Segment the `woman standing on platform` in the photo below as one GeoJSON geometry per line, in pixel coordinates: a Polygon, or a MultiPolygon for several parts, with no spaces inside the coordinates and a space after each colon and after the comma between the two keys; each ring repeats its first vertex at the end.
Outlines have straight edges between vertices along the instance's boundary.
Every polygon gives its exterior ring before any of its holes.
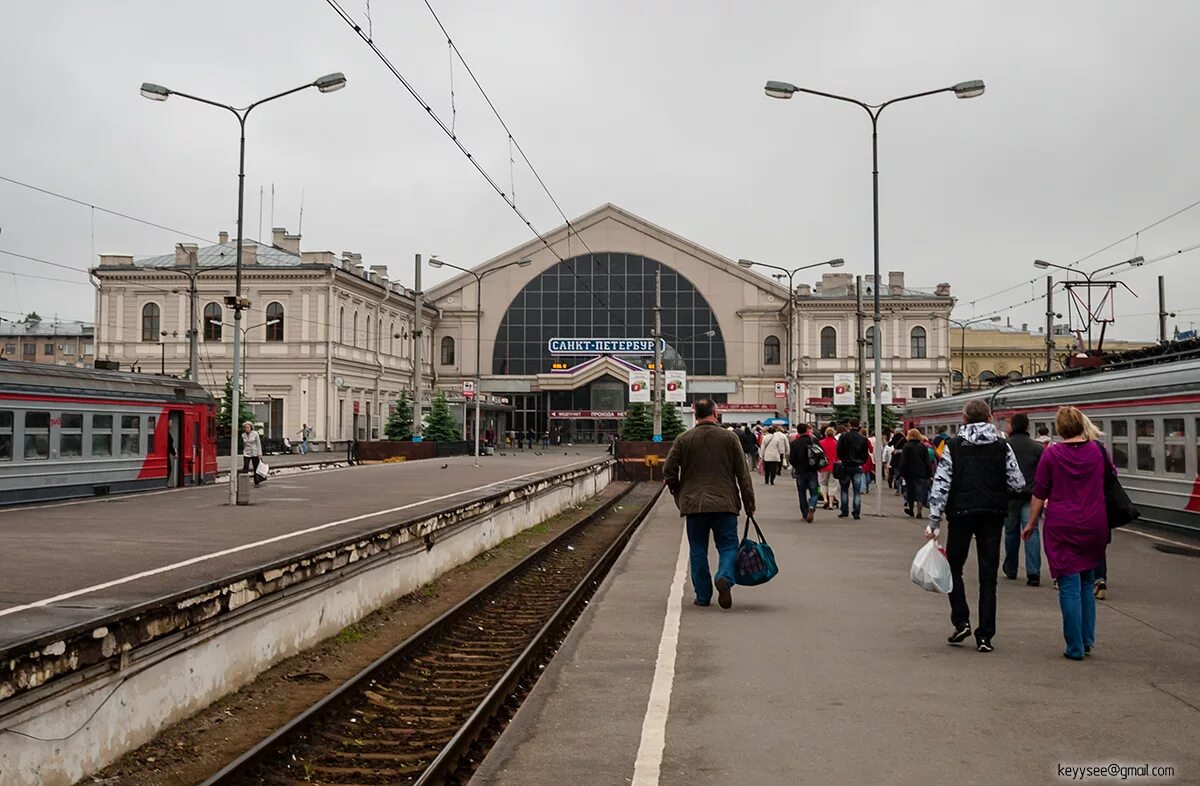
{"type": "Polygon", "coordinates": [[[1109,535],[1104,492],[1106,473],[1116,477],[1117,472],[1107,452],[1096,439],[1099,431],[1078,408],[1067,406],[1058,409],[1055,428],[1062,441],[1046,446],[1035,473],[1028,523],[1021,535],[1026,541],[1031,537],[1044,510],[1046,515],[1043,543],[1051,571],[1057,578],[1067,658],[1081,662],[1094,646],[1095,624],[1094,571],[1104,558],[1109,535]]]}
{"type": "Polygon", "coordinates": [[[256,471],[260,463],[262,452],[261,440],[258,432],[253,429],[253,424],[247,420],[243,425],[242,441],[243,445],[243,473],[253,473],[253,479],[256,486],[260,484],[260,479],[256,471]]]}

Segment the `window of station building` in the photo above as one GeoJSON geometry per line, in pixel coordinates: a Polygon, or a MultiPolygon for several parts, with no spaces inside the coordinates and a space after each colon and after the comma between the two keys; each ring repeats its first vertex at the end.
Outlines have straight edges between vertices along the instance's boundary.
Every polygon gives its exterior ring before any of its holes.
{"type": "Polygon", "coordinates": [[[377,319],[376,344],[375,351],[381,353],[382,351],[383,327],[382,318],[377,319]]]}
{"type": "Polygon", "coordinates": [[[36,354],[36,344],[32,343],[23,343],[23,354],[32,356],[36,354]]]}
{"type": "Polygon", "coordinates": [[[122,415],[120,419],[120,456],[136,456],[141,455],[141,441],[140,437],[141,417],[134,415],[122,415]]]}
{"type": "Polygon", "coordinates": [[[1164,471],[1168,474],[1186,474],[1185,422],[1184,418],[1166,417],[1163,422],[1164,446],[1164,471]]]}
{"type": "Polygon", "coordinates": [[[10,355],[16,355],[17,345],[14,343],[6,343],[4,349],[5,354],[10,355]]]}
{"type": "Polygon", "coordinates": [[[364,316],[365,341],[364,345],[364,349],[371,350],[371,340],[372,334],[371,327],[371,319],[369,313],[364,316]]]}
{"type": "Polygon", "coordinates": [[[338,342],[344,344],[345,342],[345,309],[344,306],[339,308],[338,327],[338,342]]]}
{"type": "Polygon", "coordinates": [[[781,365],[781,346],[779,338],[775,336],[769,336],[764,340],[763,351],[763,358],[764,365],[781,365]]]}
{"type": "MultiPolygon", "coordinates": [[[[650,338],[654,324],[655,272],[661,267],[657,261],[640,255],[614,252],[578,255],[552,266],[524,286],[505,311],[493,345],[492,374],[530,375],[549,372],[552,362],[566,362],[571,367],[594,356],[550,356],[548,343],[551,338],[650,338]]],[[[706,299],[685,276],[662,264],[662,334],[675,337],[670,343],[678,353],[689,376],[720,376],[726,374],[726,349],[721,329],[706,299]]],[[[626,356],[633,363],[649,362],[650,357],[626,356]]]]}
{"type": "MultiPolygon", "coordinates": [[[[95,414],[90,417],[92,422],[91,435],[91,456],[96,457],[107,457],[112,455],[113,435],[113,416],[95,414]]],[[[210,419],[210,424],[214,421],[210,419]]]]}
{"type": "Polygon", "coordinates": [[[44,354],[48,356],[53,356],[55,353],[55,344],[51,343],[45,343],[44,346],[44,354]]]}
{"type": "Polygon", "coordinates": [[[221,341],[222,337],[222,310],[220,305],[215,302],[210,302],[204,306],[203,313],[203,337],[205,341],[221,341]]]}
{"type": "Polygon", "coordinates": [[[455,361],[455,342],[453,338],[449,336],[442,337],[440,345],[440,361],[441,365],[454,365],[455,361]]]}
{"type": "Polygon", "coordinates": [[[864,336],[864,357],[872,359],[876,356],[874,354],[875,348],[875,330],[874,325],[866,329],[864,336]]]}
{"type": "Polygon", "coordinates": [[[912,398],[917,399],[923,399],[928,398],[928,389],[925,387],[913,387],[911,394],[912,398]]]}
{"type": "Polygon", "coordinates": [[[83,456],[83,413],[61,413],[60,421],[59,456],[63,458],[78,458],[83,456]]]}
{"type": "Polygon", "coordinates": [[[979,372],[978,379],[981,385],[985,384],[989,384],[996,379],[996,375],[992,370],[984,370],[979,372]]]}
{"type": "Polygon", "coordinates": [[[927,334],[925,328],[921,326],[918,326],[913,328],[910,334],[910,354],[912,358],[922,359],[927,357],[927,334]]]}
{"type": "Polygon", "coordinates": [[[1136,471],[1152,473],[1156,471],[1155,446],[1155,421],[1151,419],[1136,419],[1135,424],[1136,446],[1136,471]]]}
{"type": "Polygon", "coordinates": [[[824,359],[837,358],[837,332],[835,328],[831,326],[827,326],[821,329],[820,338],[820,357],[824,359]]]}
{"type": "Polygon", "coordinates": [[[13,457],[13,428],[14,414],[12,411],[0,410],[0,461],[10,461],[13,457]]]}
{"type": "Polygon", "coordinates": [[[154,303],[147,303],[142,310],[142,319],[141,340],[155,342],[159,341],[160,329],[160,309],[158,305],[154,303]]]}
{"type": "Polygon", "coordinates": [[[1006,375],[1006,379],[1010,381],[1019,381],[1022,377],[1022,373],[1018,370],[1011,370],[1006,375]]]}
{"type": "Polygon", "coordinates": [[[48,459],[50,450],[50,412],[34,412],[24,413],[24,456],[26,460],[48,459]]]}
{"type": "Polygon", "coordinates": [[[358,329],[359,317],[357,310],[353,314],[352,322],[351,345],[357,347],[358,345],[358,329]]]}
{"type": "Polygon", "coordinates": [[[963,380],[963,376],[961,370],[953,370],[951,374],[952,382],[955,383],[961,384],[963,380]]]}
{"type": "Polygon", "coordinates": [[[395,357],[395,348],[396,330],[394,321],[390,323],[389,338],[389,349],[388,354],[395,357]]]}
{"type": "Polygon", "coordinates": [[[280,342],[284,341],[284,307],[279,302],[271,302],[266,309],[266,342],[280,342]]]}
{"type": "Polygon", "coordinates": [[[834,387],[821,387],[821,398],[833,399],[834,394],[834,387]]]}

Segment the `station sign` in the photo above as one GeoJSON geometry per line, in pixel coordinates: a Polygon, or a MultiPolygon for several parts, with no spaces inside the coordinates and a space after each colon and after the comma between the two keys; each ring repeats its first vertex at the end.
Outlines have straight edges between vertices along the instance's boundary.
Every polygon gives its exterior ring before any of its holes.
{"type": "MultiPolygon", "coordinates": [[[[571,356],[592,355],[653,355],[655,351],[655,343],[653,338],[552,338],[547,342],[550,355],[567,355],[571,356]]],[[[666,340],[659,338],[660,349],[665,349],[666,340]]]]}
{"type": "Polygon", "coordinates": [[[787,388],[789,384],[785,381],[777,381],[774,383],[775,399],[782,399],[787,398],[788,393],[787,388]]]}
{"type": "Polygon", "coordinates": [[[620,419],[624,417],[624,411],[575,410],[571,411],[552,411],[548,412],[550,419],[620,419]]]}
{"type": "Polygon", "coordinates": [[[473,399],[475,396],[475,384],[474,380],[462,380],[462,394],[465,399],[473,399]]]}

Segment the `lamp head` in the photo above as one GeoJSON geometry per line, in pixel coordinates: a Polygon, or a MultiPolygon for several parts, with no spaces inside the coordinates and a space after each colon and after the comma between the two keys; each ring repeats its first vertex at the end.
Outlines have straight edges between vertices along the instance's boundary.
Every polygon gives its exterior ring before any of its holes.
{"type": "Polygon", "coordinates": [[[343,73],[339,72],[335,72],[321,77],[314,81],[313,85],[322,93],[328,93],[337,91],[345,87],[347,81],[343,73]]]}
{"type": "Polygon", "coordinates": [[[765,94],[769,97],[780,99],[791,99],[798,88],[794,85],[789,83],[776,81],[771,80],[767,82],[764,88],[765,94]]]}
{"type": "Polygon", "coordinates": [[[834,268],[842,267],[845,263],[844,259],[840,258],[830,260],[826,263],[829,267],[834,268]]]}
{"type": "Polygon", "coordinates": [[[716,330],[707,330],[701,334],[709,338],[713,338],[716,334],[716,330]]]}
{"type": "Polygon", "coordinates": [[[994,316],[989,318],[989,321],[992,322],[997,323],[1001,321],[1001,318],[998,316],[994,316]]]}
{"type": "Polygon", "coordinates": [[[428,261],[429,266],[433,268],[441,268],[444,264],[436,255],[431,257],[428,261]]]}
{"type": "Polygon", "coordinates": [[[171,93],[169,89],[157,84],[147,82],[142,84],[140,91],[141,95],[148,99],[156,101],[165,101],[171,93]]]}
{"type": "Polygon", "coordinates": [[[1133,258],[1126,261],[1125,263],[1133,267],[1139,267],[1143,265],[1145,261],[1143,256],[1138,256],[1133,258]]]}
{"type": "Polygon", "coordinates": [[[1048,262],[1041,260],[1034,260],[1034,266],[1038,268],[1045,269],[1049,268],[1051,266],[1048,262]]]}
{"type": "Polygon", "coordinates": [[[533,260],[525,258],[527,259],[522,259],[515,262],[515,265],[522,268],[530,266],[533,260]]]}
{"type": "Polygon", "coordinates": [[[985,91],[985,85],[983,81],[979,80],[971,80],[955,84],[952,89],[956,96],[961,99],[972,98],[983,95],[985,91]]]}
{"type": "Polygon", "coordinates": [[[737,263],[741,268],[749,269],[755,264],[752,260],[746,259],[739,259],[737,263]]]}
{"type": "Polygon", "coordinates": [[[276,324],[279,324],[281,320],[277,319],[273,319],[266,322],[265,325],[268,326],[276,324]]]}

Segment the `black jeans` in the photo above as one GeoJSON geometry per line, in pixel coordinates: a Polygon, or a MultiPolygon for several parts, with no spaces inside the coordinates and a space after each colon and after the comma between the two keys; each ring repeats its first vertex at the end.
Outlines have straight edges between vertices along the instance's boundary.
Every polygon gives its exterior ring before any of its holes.
{"type": "Polygon", "coordinates": [[[774,481],[779,475],[782,465],[782,461],[764,461],[764,473],[766,484],[774,484],[774,481]]]}
{"type": "Polygon", "coordinates": [[[972,538],[976,540],[976,551],[979,575],[979,599],[978,622],[975,632],[976,640],[989,640],[995,635],[996,621],[996,589],[1005,514],[978,513],[956,516],[948,521],[947,555],[953,579],[953,587],[949,596],[952,623],[956,628],[970,622],[970,611],[963,584],[963,568],[969,552],[972,538]]]}
{"type": "Polygon", "coordinates": [[[254,456],[255,457],[243,456],[243,473],[252,473],[254,484],[259,486],[260,480],[256,472],[260,462],[260,457],[254,456]]]}

